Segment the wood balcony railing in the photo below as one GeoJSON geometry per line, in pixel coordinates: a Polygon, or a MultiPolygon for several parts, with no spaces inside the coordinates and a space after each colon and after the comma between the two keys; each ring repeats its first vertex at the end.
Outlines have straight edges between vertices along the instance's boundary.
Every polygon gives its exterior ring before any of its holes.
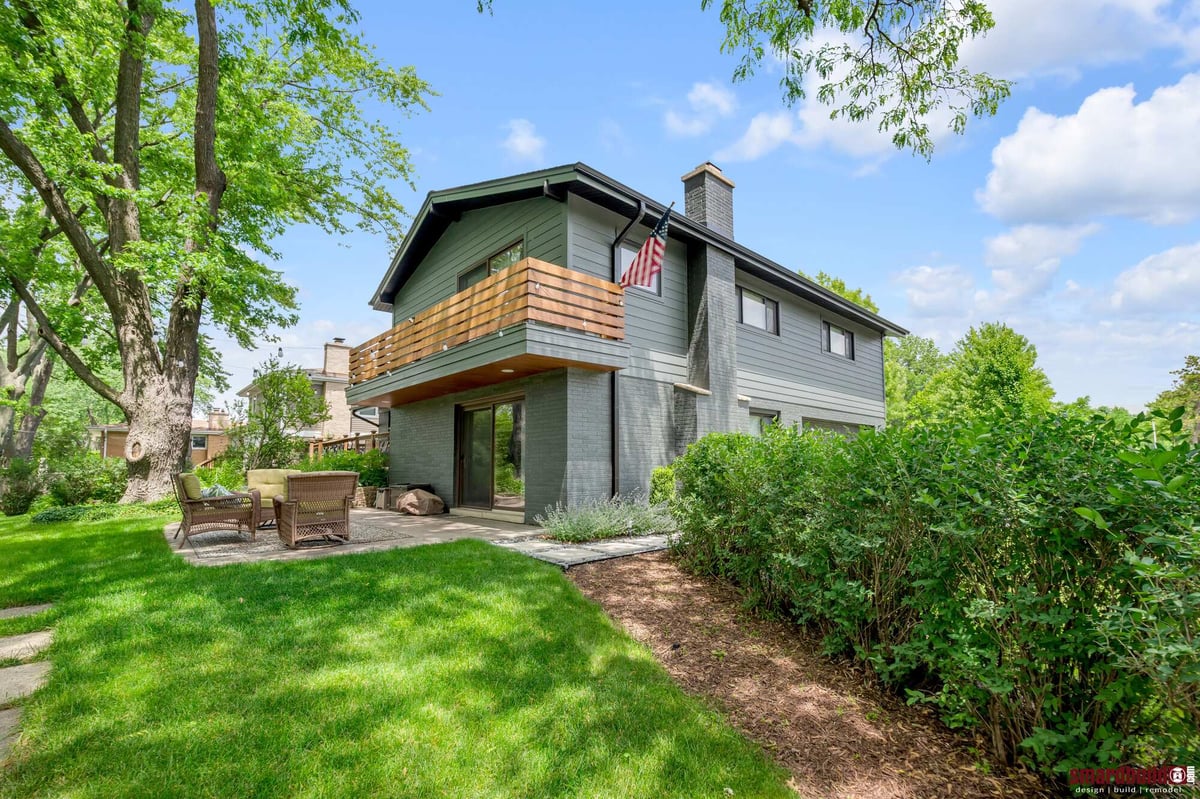
{"type": "Polygon", "coordinates": [[[518,323],[532,322],[617,340],[624,340],[624,292],[617,284],[532,258],[526,258],[402,322],[350,351],[350,385],[358,384],[429,356],[497,332],[518,323]]]}

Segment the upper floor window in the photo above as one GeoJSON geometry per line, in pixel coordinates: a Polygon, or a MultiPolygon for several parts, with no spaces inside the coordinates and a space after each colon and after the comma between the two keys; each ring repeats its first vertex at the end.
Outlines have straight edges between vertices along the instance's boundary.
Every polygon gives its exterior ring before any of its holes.
{"type": "Polygon", "coordinates": [[[462,291],[479,282],[490,275],[495,274],[515,264],[524,258],[524,242],[521,240],[494,254],[469,270],[459,275],[458,280],[458,290],[462,291]]]}
{"type": "Polygon", "coordinates": [[[828,322],[822,322],[823,338],[823,350],[848,359],[854,360],[854,336],[853,332],[828,322]]]}
{"type": "MultiPolygon", "coordinates": [[[[637,250],[622,246],[619,249],[619,275],[624,275],[627,270],[632,264],[637,254],[637,250]]],[[[650,287],[632,285],[627,288],[661,296],[661,271],[653,275],[650,287]]]]}
{"type": "Polygon", "coordinates": [[[739,322],[752,327],[777,335],[779,334],[779,311],[778,302],[742,287],[738,287],[739,322]]]}
{"type": "Polygon", "coordinates": [[[208,437],[205,435],[193,435],[191,438],[191,449],[196,450],[207,450],[208,446],[208,437]]]}

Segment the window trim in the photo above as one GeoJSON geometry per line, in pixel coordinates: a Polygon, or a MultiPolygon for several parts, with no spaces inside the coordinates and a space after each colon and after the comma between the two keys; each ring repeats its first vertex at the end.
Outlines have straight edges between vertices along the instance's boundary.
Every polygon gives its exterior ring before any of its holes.
{"type": "MultiPolygon", "coordinates": [[[[522,236],[499,248],[480,260],[475,262],[469,267],[457,273],[455,283],[457,291],[464,291],[471,286],[464,287],[461,282],[464,277],[482,267],[487,268],[490,260],[518,245],[521,245],[521,257],[518,262],[526,257],[525,246],[525,237],[522,236]]],[[[498,273],[489,271],[481,280],[498,273]]]]}
{"type": "Polygon", "coordinates": [[[856,355],[855,332],[840,324],[835,324],[823,319],[821,323],[821,347],[824,354],[850,361],[856,361],[856,355]],[[836,352],[831,349],[831,328],[837,328],[843,335],[848,343],[849,352],[836,352]]]}
{"type": "Polygon", "coordinates": [[[761,333],[776,336],[781,336],[780,304],[778,300],[755,290],[736,285],[737,317],[738,323],[749,329],[755,330],[761,333]],[[765,307],[771,310],[773,314],[774,329],[772,329],[769,320],[766,328],[745,322],[744,314],[744,296],[747,292],[762,299],[765,307]]]}
{"type": "Polygon", "coordinates": [[[781,412],[777,410],[773,410],[758,408],[750,408],[749,413],[751,419],[757,420],[759,425],[758,430],[754,435],[762,435],[763,431],[762,420],[767,419],[771,420],[772,424],[776,426],[781,425],[781,412]]]}
{"type": "MultiPolygon", "coordinates": [[[[663,295],[663,274],[666,268],[666,258],[664,253],[664,259],[662,269],[655,275],[656,281],[656,287],[654,289],[633,285],[625,287],[627,292],[630,289],[635,289],[642,294],[647,296],[660,298],[661,299],[663,295]]],[[[627,252],[631,254],[630,264],[640,250],[622,244],[618,249],[619,254],[627,252]]],[[[626,267],[622,259],[618,261],[618,270],[620,274],[618,278],[623,275],[626,267]]]]}
{"type": "Polygon", "coordinates": [[[209,436],[206,434],[192,434],[191,439],[191,445],[190,449],[193,451],[200,450],[208,450],[208,442],[209,436]],[[204,446],[200,447],[195,446],[196,440],[201,438],[204,440],[204,446]]]}

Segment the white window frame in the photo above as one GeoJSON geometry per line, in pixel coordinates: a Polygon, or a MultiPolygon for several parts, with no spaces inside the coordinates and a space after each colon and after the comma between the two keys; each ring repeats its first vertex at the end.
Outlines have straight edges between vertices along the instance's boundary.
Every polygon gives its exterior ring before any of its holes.
{"type": "Polygon", "coordinates": [[[822,321],[822,348],[824,352],[851,361],[855,360],[855,339],[854,332],[840,325],[826,321],[822,321]],[[835,330],[842,347],[838,349],[833,349],[834,335],[835,330]]]}
{"type": "MultiPolygon", "coordinates": [[[[637,255],[638,250],[622,245],[619,249],[619,259],[618,270],[619,276],[623,276],[637,255]]],[[[648,287],[637,285],[628,286],[625,290],[635,289],[642,293],[662,297],[662,272],[661,270],[653,276],[652,285],[648,287]]],[[[663,270],[666,268],[665,255],[664,256],[663,270]]]]}
{"type": "Polygon", "coordinates": [[[755,291],[737,285],[738,323],[774,336],[780,336],[780,320],[779,301],[755,291]],[[762,310],[762,325],[757,324],[753,321],[747,321],[745,310],[747,299],[755,306],[761,304],[762,310]]]}

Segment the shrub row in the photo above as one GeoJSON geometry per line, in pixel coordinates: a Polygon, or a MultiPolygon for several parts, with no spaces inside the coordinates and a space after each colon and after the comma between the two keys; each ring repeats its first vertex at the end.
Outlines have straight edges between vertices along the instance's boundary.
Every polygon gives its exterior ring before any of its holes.
{"type": "Polygon", "coordinates": [[[10,516],[55,506],[74,506],[89,502],[112,503],[120,499],[126,489],[127,473],[125,461],[120,458],[105,458],[94,452],[85,451],[40,463],[33,459],[14,458],[0,474],[3,490],[0,494],[0,511],[10,516]]]}
{"type": "Polygon", "coordinates": [[[177,515],[179,510],[178,502],[173,497],[146,503],[136,503],[118,504],[114,503],[49,507],[32,515],[30,521],[34,523],[51,523],[73,521],[103,521],[115,519],[138,518],[166,515],[177,515]]]}
{"type": "MultiPolygon", "coordinates": [[[[388,486],[388,454],[379,450],[370,450],[364,453],[348,450],[325,454],[322,458],[305,459],[282,468],[293,468],[305,471],[354,471],[359,473],[359,485],[383,487],[388,486]]],[[[212,466],[198,468],[194,471],[204,486],[211,486],[219,484],[231,490],[246,486],[246,471],[236,459],[219,457],[212,466]]]]}
{"type": "Polygon", "coordinates": [[[856,440],[773,428],[761,439],[738,434],[707,436],[673,466],[680,490],[672,505],[681,533],[678,550],[686,567],[736,582],[754,605],[818,628],[830,652],[851,652],[912,701],[932,704],[951,727],[973,726],[990,744],[995,756],[1061,776],[1072,767],[1195,761],[1200,747],[1200,457],[1187,445],[1165,443],[1179,438],[1179,414],[1124,423],[1066,415],[1029,420],[990,419],[968,428],[946,425],[863,432],[856,440]]]}
{"type": "Polygon", "coordinates": [[[544,528],[548,536],[557,540],[572,542],[583,542],[618,537],[647,535],[671,532],[675,525],[664,505],[648,504],[644,494],[635,494],[579,503],[567,508],[560,504],[535,517],[535,521],[544,528]]]}

